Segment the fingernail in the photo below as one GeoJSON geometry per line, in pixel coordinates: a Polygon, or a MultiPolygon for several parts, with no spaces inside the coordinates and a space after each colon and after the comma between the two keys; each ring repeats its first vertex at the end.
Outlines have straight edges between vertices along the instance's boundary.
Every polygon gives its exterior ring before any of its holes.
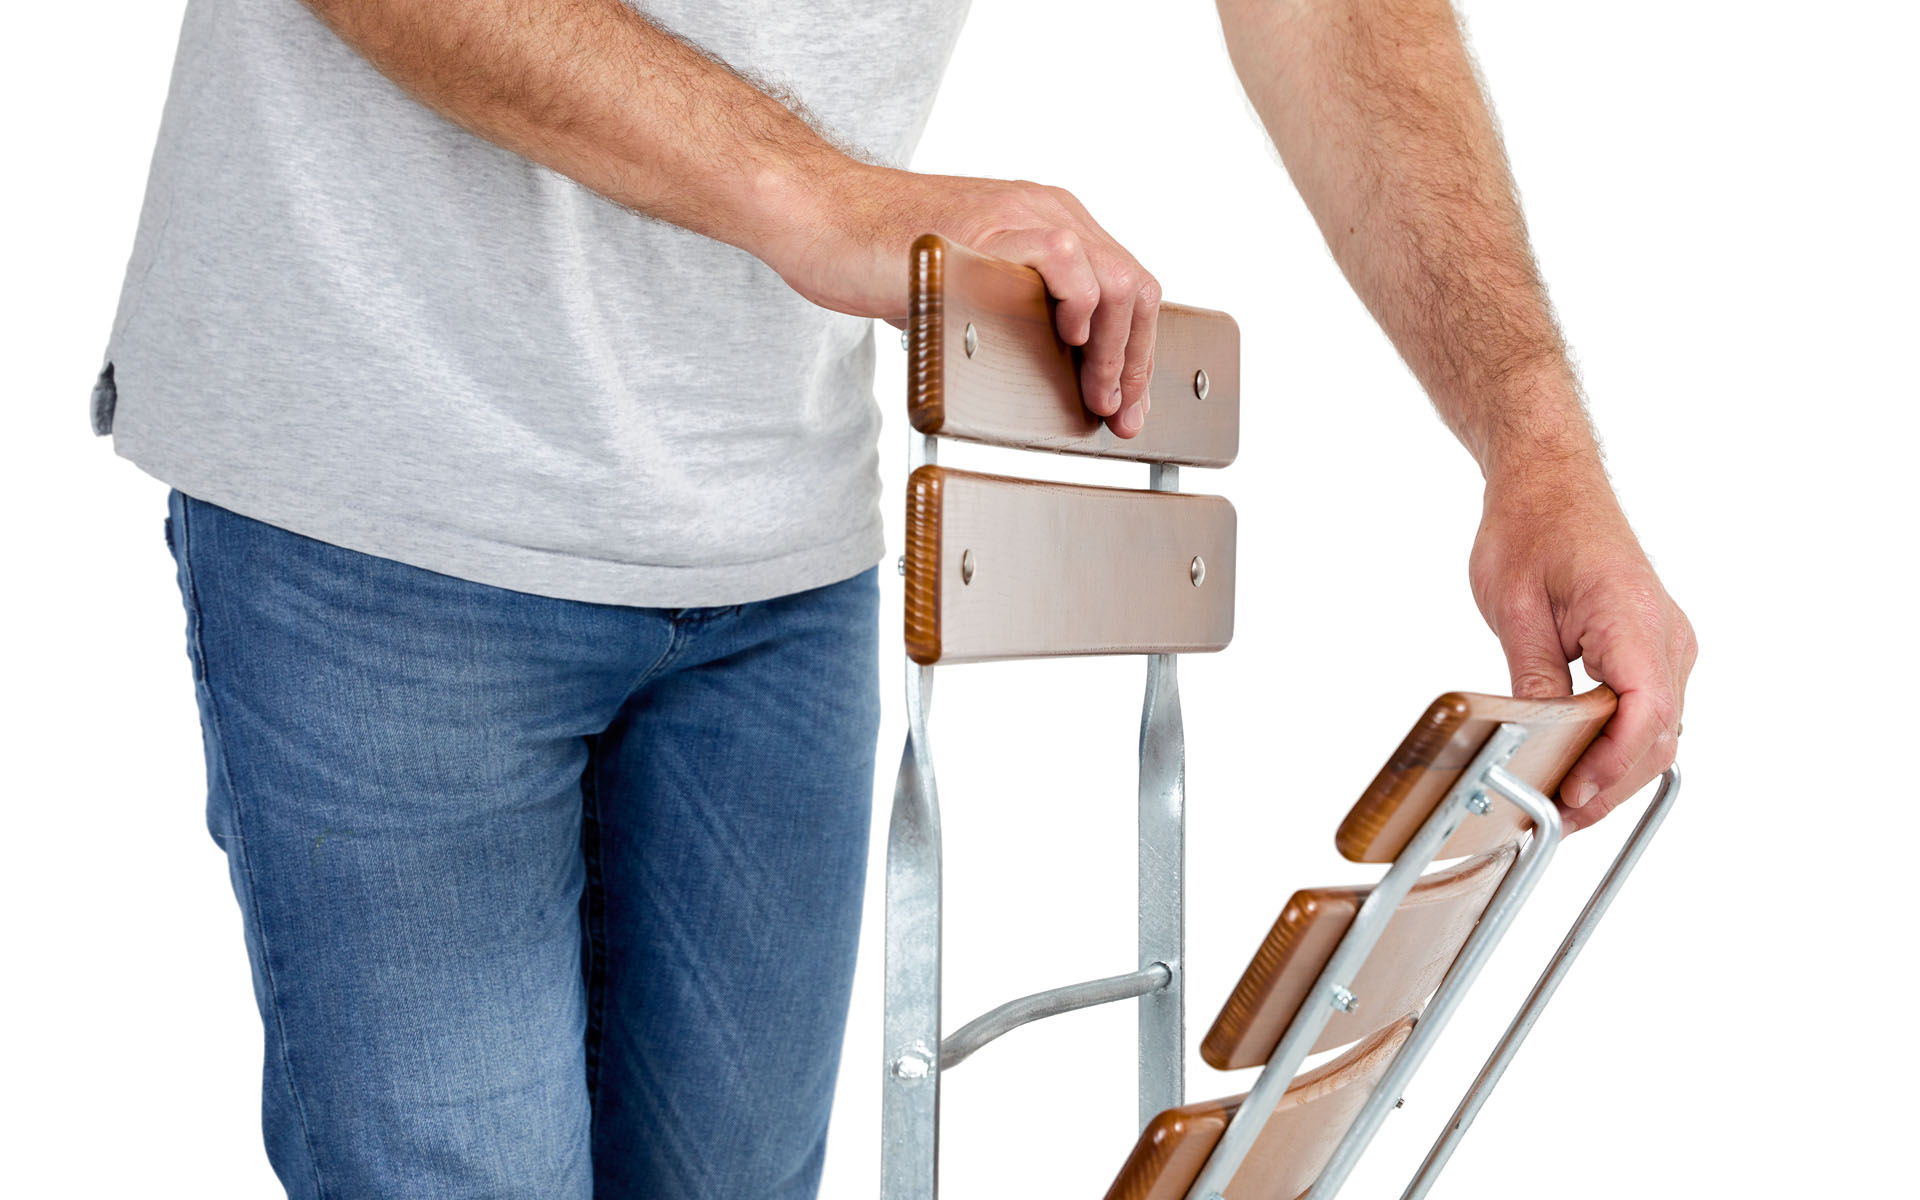
{"type": "Polygon", "coordinates": [[[1110,412],[1116,412],[1120,411],[1122,400],[1122,392],[1120,387],[1116,386],[1113,390],[1109,398],[1108,407],[1110,412]]]}
{"type": "Polygon", "coordinates": [[[1122,427],[1131,432],[1136,432],[1142,427],[1144,419],[1143,404],[1137,402],[1127,408],[1121,419],[1122,427]]]}
{"type": "Polygon", "coordinates": [[[1599,787],[1590,780],[1583,780],[1576,784],[1567,798],[1567,803],[1569,807],[1578,809],[1585,806],[1597,793],[1599,787]]]}

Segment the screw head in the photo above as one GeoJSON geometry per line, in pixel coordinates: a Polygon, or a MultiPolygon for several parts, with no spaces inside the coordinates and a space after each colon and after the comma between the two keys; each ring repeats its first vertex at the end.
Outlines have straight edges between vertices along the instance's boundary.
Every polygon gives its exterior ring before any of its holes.
{"type": "Polygon", "coordinates": [[[965,549],[961,557],[960,570],[963,585],[970,585],[975,572],[975,562],[974,553],[969,549],[965,549]]]}
{"type": "Polygon", "coordinates": [[[1193,390],[1198,399],[1205,400],[1209,394],[1210,382],[1204,368],[1196,371],[1193,381],[1193,390]]]}
{"type": "Polygon", "coordinates": [[[1357,1010],[1359,1000],[1347,987],[1337,985],[1333,990],[1331,999],[1334,1007],[1345,1013],[1352,1013],[1357,1010]]]}
{"type": "Polygon", "coordinates": [[[978,336],[977,331],[973,323],[969,322],[965,326],[963,343],[966,355],[970,358],[974,356],[978,347],[978,336]]]}
{"type": "Polygon", "coordinates": [[[900,332],[899,338],[901,349],[906,351],[909,347],[909,330],[903,328],[900,332]]]}
{"type": "Polygon", "coordinates": [[[890,1068],[891,1073],[895,1078],[905,1081],[912,1082],[925,1079],[931,1072],[931,1061],[924,1053],[916,1049],[908,1052],[895,1059],[890,1068]]]}
{"type": "Polygon", "coordinates": [[[903,577],[906,573],[906,563],[904,553],[897,558],[897,573],[903,577]]]}
{"type": "Polygon", "coordinates": [[[1486,815],[1490,810],[1490,802],[1484,792],[1477,791],[1466,800],[1466,807],[1476,815],[1486,815]]]}
{"type": "Polygon", "coordinates": [[[1202,556],[1195,555],[1190,564],[1190,579],[1193,586],[1197,588],[1203,584],[1206,574],[1206,565],[1202,556]]]}

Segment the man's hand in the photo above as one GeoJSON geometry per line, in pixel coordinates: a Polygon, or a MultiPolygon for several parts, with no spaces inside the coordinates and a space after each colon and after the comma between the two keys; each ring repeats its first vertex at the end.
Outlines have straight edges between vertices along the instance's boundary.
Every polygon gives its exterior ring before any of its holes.
{"type": "Polygon", "coordinates": [[[1589,675],[1608,684],[1620,697],[1616,715],[1563,781],[1559,794],[1567,833],[1592,825],[1675,761],[1685,686],[1698,652],[1691,624],[1658,580],[1619,508],[1596,460],[1572,460],[1552,458],[1491,476],[1469,570],[1475,600],[1506,651],[1514,696],[1533,698],[1564,696],[1573,690],[1568,662],[1579,657],[1589,675]]]}
{"type": "Polygon", "coordinates": [[[625,206],[741,248],[766,262],[810,301],[856,315],[896,319],[905,317],[907,257],[913,238],[932,231],[977,251],[1035,267],[1057,301],[1056,322],[1063,341],[1082,348],[1082,395],[1120,437],[1134,437],[1145,419],[1159,291],[1158,283],[1065,191],[1032,183],[919,175],[864,164],[832,145],[800,115],[728,67],[618,0],[529,5],[515,0],[473,0],[454,6],[427,0],[303,0],[320,19],[418,100],[479,135],[553,169],[625,206]]]}
{"type": "Polygon", "coordinates": [[[786,205],[796,218],[759,252],[800,295],[837,311],[896,320],[906,316],[902,269],[915,236],[936,232],[972,250],[1035,268],[1056,301],[1055,324],[1061,340],[1082,350],[1081,391],[1087,407],[1123,439],[1137,435],[1147,417],[1160,284],[1065,190],[1029,182],[915,174],[847,161],[804,183],[807,193],[786,205]]]}
{"type": "Polygon", "coordinates": [[[1613,497],[1530,246],[1507,161],[1448,0],[1326,0],[1311,4],[1218,0],[1230,57],[1341,267],[1487,479],[1485,511],[1470,563],[1475,597],[1506,651],[1516,695],[1537,698],[1571,693],[1569,659],[1582,658],[1587,672],[1619,693],[1617,713],[1560,788],[1569,830],[1589,825],[1673,761],[1685,683],[1696,654],[1691,627],[1660,584],[1613,497]]]}

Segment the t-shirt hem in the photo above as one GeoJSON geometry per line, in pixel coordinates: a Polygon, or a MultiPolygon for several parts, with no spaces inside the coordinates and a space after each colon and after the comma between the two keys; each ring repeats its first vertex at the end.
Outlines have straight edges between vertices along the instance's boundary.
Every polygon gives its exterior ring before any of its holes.
{"type": "Polygon", "coordinates": [[[311,495],[297,501],[273,490],[239,487],[132,449],[115,436],[115,452],[151,476],[189,496],[314,540],[476,583],[551,598],[635,607],[702,607],[751,603],[841,582],[876,564],[885,553],[884,531],[877,512],[860,530],[849,536],[768,559],[703,566],[628,563],[462,537],[438,526],[428,539],[420,527],[355,510],[346,503],[332,510],[314,509],[311,495]]]}

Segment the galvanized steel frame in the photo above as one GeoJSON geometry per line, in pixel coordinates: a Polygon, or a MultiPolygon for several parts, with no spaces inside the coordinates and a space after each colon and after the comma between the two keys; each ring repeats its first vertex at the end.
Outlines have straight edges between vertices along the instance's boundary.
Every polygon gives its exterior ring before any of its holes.
{"type": "MultiPolygon", "coordinates": [[[[1527,735],[1523,726],[1500,725],[1369,895],[1309,995],[1320,997],[1303,1005],[1188,1194],[1188,1200],[1219,1200],[1334,1010],[1353,1011],[1363,1002],[1348,987],[1406,894],[1464,819],[1488,813],[1490,792],[1520,807],[1534,823],[1533,832],[1415,1026],[1415,1030],[1375,1087],[1303,1200],[1333,1200],[1387,1116],[1401,1101],[1408,1084],[1546,868],[1563,834],[1554,801],[1507,771],[1506,765],[1527,735]]],[[[1401,1199],[1419,1200],[1430,1188],[1635,865],[1679,792],[1679,772],[1676,767],[1666,772],[1647,811],[1626,842],[1401,1199]]]]}
{"type": "MultiPolygon", "coordinates": [[[[1009,1030],[1034,1020],[1092,1005],[1136,997],[1140,999],[1137,1059],[1140,1128],[1161,1110],[1183,1104],[1184,1028],[1184,744],[1175,655],[1150,655],[1139,740],[1138,821],[1138,967],[1134,972],[1054,989],[1007,1002],[941,1039],[941,851],[938,795],[927,732],[934,668],[907,663],[908,728],[890,817],[886,875],[884,1037],[881,1194],[884,1200],[934,1200],[938,1193],[939,1076],[1009,1030]]],[[[937,461],[937,439],[914,434],[908,470],[937,461]]],[[[1150,487],[1157,491],[1178,491],[1178,467],[1151,463],[1150,487]]]]}

